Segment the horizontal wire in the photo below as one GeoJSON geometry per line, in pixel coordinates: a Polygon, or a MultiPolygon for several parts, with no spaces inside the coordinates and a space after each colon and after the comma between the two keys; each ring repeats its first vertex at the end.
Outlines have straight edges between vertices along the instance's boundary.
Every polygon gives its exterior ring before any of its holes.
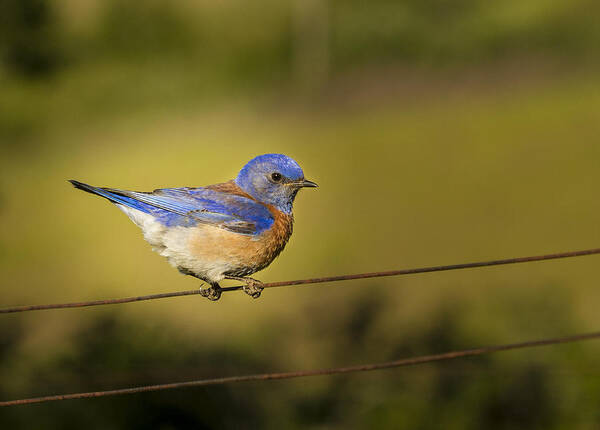
{"type": "MultiPolygon", "coordinates": [[[[388,271],[345,275],[266,283],[261,285],[265,288],[269,288],[322,283],[338,281],[406,275],[433,272],[437,272],[472,268],[513,264],[576,257],[596,254],[600,254],[600,248],[533,256],[467,263],[388,271]]],[[[104,305],[128,303],[142,301],[200,294],[200,289],[139,296],[134,297],[54,304],[17,306],[0,309],[0,314],[23,312],[41,310],[73,308],[77,308],[104,305]]],[[[243,286],[234,286],[230,287],[223,287],[221,291],[232,291],[241,290],[243,286]]]]}
{"type": "Polygon", "coordinates": [[[217,385],[254,381],[280,380],[316,376],[330,375],[369,371],[409,366],[455,359],[463,357],[475,356],[497,352],[558,344],[572,343],[600,338],[600,332],[591,333],[530,341],[454,351],[432,355],[420,356],[387,362],[343,367],[291,372],[255,374],[249,375],[215,378],[181,382],[135,387],[103,391],[64,394],[22,399],[5,401],[0,401],[0,407],[7,406],[26,405],[30,404],[64,400],[105,397],[109,396],[158,391],[200,386],[217,385]]]}

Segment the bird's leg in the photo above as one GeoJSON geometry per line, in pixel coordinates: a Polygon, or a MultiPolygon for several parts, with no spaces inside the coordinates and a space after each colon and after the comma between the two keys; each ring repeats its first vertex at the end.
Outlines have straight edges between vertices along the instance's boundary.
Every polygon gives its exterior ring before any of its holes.
{"type": "Polygon", "coordinates": [[[214,282],[210,282],[204,279],[193,272],[181,266],[177,268],[181,274],[192,276],[210,284],[210,287],[204,289],[200,288],[200,295],[207,298],[212,301],[217,301],[221,297],[222,291],[218,283],[214,282]]]}
{"type": "Polygon", "coordinates": [[[262,282],[258,280],[248,277],[244,277],[226,276],[226,279],[235,280],[245,283],[242,287],[243,291],[254,299],[259,298],[264,287],[262,282]]]}
{"type": "Polygon", "coordinates": [[[222,290],[218,283],[212,281],[210,288],[200,289],[200,295],[212,301],[217,301],[221,297],[222,291],[222,290]]]}

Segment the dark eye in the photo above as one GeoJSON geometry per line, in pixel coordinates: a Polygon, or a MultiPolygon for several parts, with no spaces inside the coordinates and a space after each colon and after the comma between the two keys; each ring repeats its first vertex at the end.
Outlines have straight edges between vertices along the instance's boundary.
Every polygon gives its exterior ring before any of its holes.
{"type": "Polygon", "coordinates": [[[274,173],[272,173],[271,178],[274,182],[278,182],[282,180],[282,175],[280,173],[276,172],[274,173]]]}

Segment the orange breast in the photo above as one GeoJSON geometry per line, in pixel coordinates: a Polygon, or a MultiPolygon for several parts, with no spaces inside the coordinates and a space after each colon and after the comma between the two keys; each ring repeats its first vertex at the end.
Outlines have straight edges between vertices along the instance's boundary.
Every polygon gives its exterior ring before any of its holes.
{"type": "Polygon", "coordinates": [[[206,269],[213,268],[226,275],[235,276],[247,276],[268,266],[283,250],[292,233],[293,227],[293,216],[285,214],[271,206],[267,205],[274,218],[274,223],[269,229],[256,236],[245,235],[228,231],[214,226],[199,225],[195,228],[195,232],[191,235],[188,243],[190,255],[206,269]]]}
{"type": "Polygon", "coordinates": [[[266,205],[274,218],[274,222],[271,228],[262,233],[259,240],[263,245],[261,250],[258,254],[257,262],[261,269],[269,265],[281,252],[284,248],[292,234],[293,230],[293,215],[288,215],[278,210],[271,205],[266,205]]]}

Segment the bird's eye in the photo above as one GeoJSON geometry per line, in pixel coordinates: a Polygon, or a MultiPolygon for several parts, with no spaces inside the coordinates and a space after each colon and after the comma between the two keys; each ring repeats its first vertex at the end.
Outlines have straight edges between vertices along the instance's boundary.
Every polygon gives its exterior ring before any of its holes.
{"type": "Polygon", "coordinates": [[[280,173],[276,172],[271,174],[271,179],[275,182],[280,182],[282,179],[282,175],[280,173]]]}

